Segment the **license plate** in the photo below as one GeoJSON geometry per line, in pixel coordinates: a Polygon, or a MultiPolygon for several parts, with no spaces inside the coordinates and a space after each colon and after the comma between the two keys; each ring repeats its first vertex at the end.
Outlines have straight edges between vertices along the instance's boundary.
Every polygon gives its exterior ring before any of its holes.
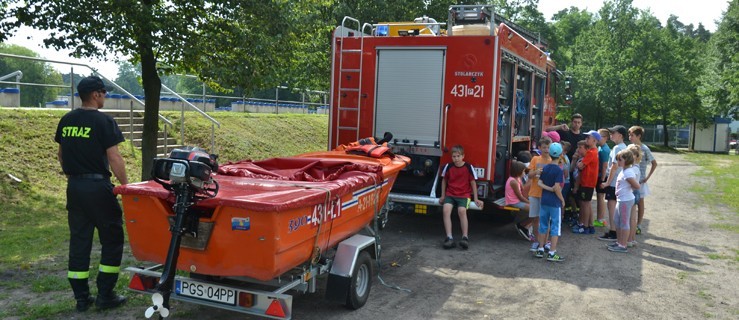
{"type": "Polygon", "coordinates": [[[187,280],[176,280],[175,285],[175,294],[219,303],[230,305],[236,305],[236,290],[221,286],[187,280]]]}

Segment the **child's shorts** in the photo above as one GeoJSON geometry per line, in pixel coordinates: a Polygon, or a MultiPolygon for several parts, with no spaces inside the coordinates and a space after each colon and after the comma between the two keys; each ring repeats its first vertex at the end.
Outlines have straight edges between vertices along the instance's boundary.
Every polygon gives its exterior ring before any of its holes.
{"type": "Polygon", "coordinates": [[[614,225],[617,230],[630,230],[630,224],[631,210],[634,204],[634,200],[627,200],[625,201],[618,201],[617,204],[614,216],[614,225]]]}
{"type": "Polygon", "coordinates": [[[550,236],[560,236],[561,222],[561,206],[554,207],[543,205],[540,206],[539,233],[541,234],[545,234],[548,228],[550,236]]]}
{"type": "Polygon", "coordinates": [[[647,183],[644,183],[640,185],[639,193],[640,191],[640,198],[646,198],[650,193],[650,191],[647,183]]]}
{"type": "Polygon", "coordinates": [[[529,217],[534,218],[539,216],[540,207],[541,203],[541,198],[529,196],[529,207],[530,205],[529,213],[529,217]]]}
{"type": "Polygon", "coordinates": [[[465,198],[448,196],[444,198],[444,204],[452,204],[453,207],[463,207],[466,209],[470,208],[469,207],[470,201],[472,199],[468,198],[465,198]]]}
{"type": "Polygon", "coordinates": [[[511,204],[506,204],[506,206],[508,206],[520,209],[524,209],[527,204],[524,202],[517,202],[519,203],[511,204]]]}
{"type": "Polygon", "coordinates": [[[581,201],[591,201],[593,196],[594,188],[584,187],[581,186],[578,191],[575,198],[581,201]]]}

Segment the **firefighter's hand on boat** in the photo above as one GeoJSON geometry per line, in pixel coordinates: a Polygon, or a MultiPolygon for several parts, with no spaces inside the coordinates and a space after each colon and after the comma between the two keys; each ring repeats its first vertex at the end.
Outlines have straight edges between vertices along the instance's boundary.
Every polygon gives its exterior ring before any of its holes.
{"type": "Polygon", "coordinates": [[[441,196],[439,199],[439,204],[443,205],[444,204],[445,196],[441,196]]]}

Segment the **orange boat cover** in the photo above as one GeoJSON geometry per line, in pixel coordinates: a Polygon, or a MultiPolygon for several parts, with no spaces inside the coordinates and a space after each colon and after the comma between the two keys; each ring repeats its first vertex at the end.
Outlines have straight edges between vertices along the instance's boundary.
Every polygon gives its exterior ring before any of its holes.
{"type": "MultiPolygon", "coordinates": [[[[213,208],[220,206],[236,207],[258,211],[280,211],[324,203],[326,199],[326,193],[330,192],[331,200],[366,186],[379,185],[383,182],[382,166],[352,162],[343,160],[333,160],[310,158],[273,158],[256,162],[246,160],[222,165],[213,177],[219,183],[219,190],[216,197],[198,202],[198,207],[213,208]]],[[[114,190],[115,194],[153,196],[174,203],[174,195],[154,181],[149,181],[118,186],[114,190]]]]}

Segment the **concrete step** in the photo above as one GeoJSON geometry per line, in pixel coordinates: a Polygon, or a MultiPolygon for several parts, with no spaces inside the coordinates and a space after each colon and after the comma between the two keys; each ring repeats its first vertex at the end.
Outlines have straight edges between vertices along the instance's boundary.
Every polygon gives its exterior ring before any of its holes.
{"type": "MultiPolygon", "coordinates": [[[[139,139],[139,140],[143,138],[143,131],[138,131],[130,132],[125,128],[121,128],[123,134],[126,139],[131,140],[135,139],[139,139]]],[[[164,132],[161,131],[157,133],[158,138],[163,138],[165,137],[164,132]]]]}
{"type": "MultiPolygon", "coordinates": [[[[140,138],[133,138],[132,143],[135,147],[140,148],[141,148],[142,144],[142,139],[140,138]]],[[[174,138],[169,137],[171,138],[167,138],[167,146],[174,146],[177,142],[178,141],[174,138]]],[[[161,137],[157,139],[157,145],[159,146],[163,146],[164,144],[165,138],[161,137]]]]}
{"type": "Polygon", "coordinates": [[[171,146],[172,145],[168,145],[166,150],[165,152],[164,146],[158,146],[157,151],[157,157],[168,157],[170,152],[174,149],[183,147],[179,145],[171,146]]]}
{"type": "Polygon", "coordinates": [[[139,131],[143,131],[143,123],[139,123],[129,124],[128,123],[124,124],[118,123],[119,128],[124,134],[133,130],[135,132],[139,131]]]}
{"type": "Polygon", "coordinates": [[[131,118],[127,116],[122,116],[124,117],[114,117],[114,119],[119,126],[126,125],[132,122],[130,121],[133,120],[134,125],[135,124],[142,124],[143,126],[144,121],[144,117],[135,117],[132,119],[131,118]]]}
{"type": "MultiPolygon", "coordinates": [[[[110,115],[115,118],[123,118],[123,117],[127,118],[131,115],[129,110],[114,110],[103,108],[98,111],[103,112],[110,115]]],[[[143,117],[143,111],[141,110],[134,110],[132,115],[136,118],[137,117],[143,117]]]]}

